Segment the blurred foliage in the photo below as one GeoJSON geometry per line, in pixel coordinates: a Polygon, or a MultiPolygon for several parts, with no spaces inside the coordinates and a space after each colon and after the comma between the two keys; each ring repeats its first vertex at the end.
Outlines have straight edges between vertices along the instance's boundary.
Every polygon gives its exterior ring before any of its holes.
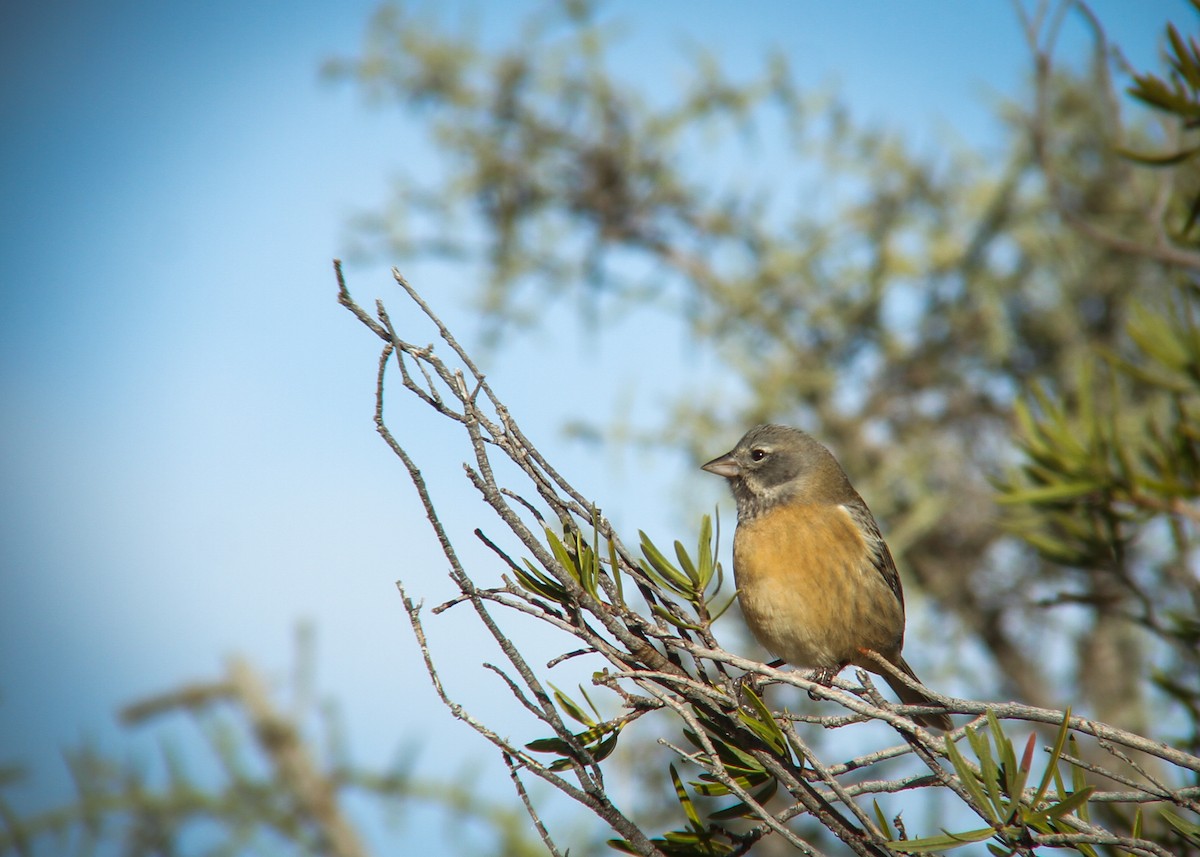
{"type": "MultiPolygon", "coordinates": [[[[1177,237],[1196,243],[1195,227],[1200,216],[1200,172],[1196,168],[1195,160],[1200,151],[1195,132],[1200,128],[1200,50],[1194,37],[1184,37],[1174,25],[1167,26],[1167,58],[1169,72],[1165,77],[1149,71],[1135,74],[1127,92],[1136,99],[1164,113],[1176,123],[1166,130],[1173,143],[1173,150],[1159,154],[1125,150],[1124,154],[1133,161],[1147,166],[1177,168],[1186,167],[1191,199],[1185,193],[1173,200],[1177,209],[1183,214],[1177,237]]],[[[1200,1],[1190,0],[1194,9],[1200,12],[1200,1]]]]}
{"type": "Polygon", "coordinates": [[[1194,532],[1200,521],[1200,350],[1195,287],[1188,285],[1164,300],[1158,308],[1135,307],[1127,324],[1128,348],[1124,354],[1105,352],[1106,364],[1081,369],[1074,396],[1056,398],[1042,386],[1017,405],[1018,428],[1014,436],[1023,459],[1008,477],[998,480],[999,501],[1009,508],[1005,526],[1043,555],[1062,590],[1051,597],[1054,603],[1086,605],[1097,614],[1141,628],[1158,644],[1147,677],[1183,708],[1187,718],[1175,723],[1187,731],[1172,738],[1200,750],[1200,578],[1196,574],[1194,532]]]}
{"type": "Polygon", "coordinates": [[[22,785],[21,772],[12,770],[0,782],[0,855],[66,855],[282,854],[360,857],[372,853],[361,832],[371,818],[396,832],[415,823],[412,814],[420,806],[441,807],[454,818],[450,839],[458,853],[476,855],[544,855],[521,807],[483,794],[472,771],[465,769],[460,777],[433,777],[418,772],[416,751],[401,753],[392,764],[363,765],[350,758],[335,707],[311,693],[311,650],[305,647],[298,658],[296,699],[304,703],[286,709],[269,694],[264,679],[248,662],[234,658],[224,676],[210,683],[193,683],[129,706],[121,714],[126,726],[160,731],[159,753],[125,757],[88,745],[64,753],[77,795],[58,807],[21,813],[9,796],[22,785]],[[181,715],[186,731],[181,734],[160,722],[181,715]]]}
{"type": "MultiPolygon", "coordinates": [[[[1081,69],[1047,62],[1029,98],[1001,105],[1001,140],[985,154],[948,140],[931,152],[860,121],[834,96],[805,91],[780,53],[766,54],[757,74],[730,73],[715,52],[694,51],[677,97],[651,101],[613,58],[620,27],[603,3],[551,3],[509,43],[498,45],[391,4],[376,14],[359,56],[330,62],[328,74],[353,81],[379,103],[397,105],[419,119],[441,154],[444,168],[432,180],[413,172],[399,177],[392,205],[359,221],[360,237],[394,260],[449,256],[487,272],[478,297],[495,338],[544,319],[554,301],[574,301],[585,324],[600,324],[615,311],[644,311],[686,321],[698,346],[718,353],[741,395],[710,379],[680,382],[678,399],[660,407],[661,429],[649,440],[704,457],[755,422],[797,423],[831,445],[882,522],[901,567],[951,636],[987,654],[995,670],[960,675],[971,688],[1053,707],[1071,696],[1097,716],[1136,728],[1146,726],[1147,705],[1166,705],[1175,694],[1153,695],[1150,644],[1121,606],[1087,621],[1057,617],[1064,556],[1022,548],[1003,523],[993,487],[1026,451],[1011,436],[1035,389],[1052,408],[1119,395],[1107,405],[1131,425],[1150,426],[1164,407],[1160,388],[1138,383],[1109,387],[1098,363],[1141,356],[1130,325],[1148,323],[1148,308],[1190,305],[1198,259],[1177,245],[1170,199],[1186,197],[1192,178],[1182,165],[1149,170],[1122,153],[1153,142],[1148,126],[1123,123],[1104,31],[1081,69]],[[1066,636],[1079,654],[1065,687],[1040,654],[1066,636]]],[[[1138,538],[1130,520],[1121,535],[1125,568],[1146,580],[1138,589],[1163,604],[1192,570],[1194,526],[1167,512],[1176,525],[1172,538],[1138,538]]],[[[1132,596],[1112,587],[1109,573],[1079,568],[1069,604],[1090,609],[1132,596]]],[[[1065,2],[1029,22],[1031,53],[1039,53],[1046,31],[1087,8],[1065,2]]],[[[1176,92],[1187,93],[1189,43],[1174,36],[1176,92]]],[[[1134,93],[1153,91],[1152,76],[1140,75],[1134,93]]]]}

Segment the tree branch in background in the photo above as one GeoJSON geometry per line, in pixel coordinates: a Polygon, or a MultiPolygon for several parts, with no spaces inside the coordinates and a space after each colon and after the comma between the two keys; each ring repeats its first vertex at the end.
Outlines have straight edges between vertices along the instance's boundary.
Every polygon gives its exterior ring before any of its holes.
{"type": "MultiPolygon", "coordinates": [[[[56,808],[36,813],[18,813],[0,791],[0,854],[31,855],[68,853],[150,855],[224,852],[322,854],[334,857],[365,857],[369,852],[360,829],[362,808],[375,806],[394,818],[397,809],[434,804],[454,813],[459,834],[473,825],[486,833],[485,847],[462,840],[464,854],[531,857],[546,852],[524,823],[523,812],[484,793],[472,779],[458,781],[416,776],[413,753],[405,753],[394,766],[355,764],[343,751],[333,708],[323,702],[310,711],[311,649],[300,647],[291,715],[274,699],[262,674],[241,657],[231,659],[223,675],[212,681],[193,682],[126,706],[120,717],[127,728],[163,732],[161,758],[108,757],[89,747],[65,753],[79,795],[56,808]],[[314,740],[304,722],[315,713],[323,716],[327,744],[314,740]],[[173,720],[200,732],[200,741],[169,732],[173,720]],[[357,797],[355,814],[346,806],[357,797]]],[[[19,780],[10,768],[0,784],[6,792],[19,780]]]]}

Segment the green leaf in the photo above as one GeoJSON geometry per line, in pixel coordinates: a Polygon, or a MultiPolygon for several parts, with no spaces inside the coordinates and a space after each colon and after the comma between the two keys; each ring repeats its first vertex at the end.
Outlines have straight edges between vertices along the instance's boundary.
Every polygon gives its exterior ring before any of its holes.
{"type": "MultiPolygon", "coordinates": [[[[740,788],[749,790],[762,786],[773,779],[770,775],[760,770],[756,771],[740,769],[726,765],[726,772],[740,788]]],[[[729,786],[718,780],[714,774],[707,772],[700,774],[698,781],[689,783],[696,792],[707,797],[720,797],[733,793],[729,786]]]]}
{"type": "Polygon", "coordinates": [[[1182,39],[1174,24],[1168,23],[1167,32],[1172,51],[1172,66],[1178,74],[1182,77],[1193,94],[1200,88],[1200,69],[1197,65],[1195,54],[1189,49],[1190,45],[1182,39]]]}
{"type": "Polygon", "coordinates": [[[946,851],[965,845],[983,841],[995,835],[996,831],[989,827],[955,834],[945,831],[939,836],[902,840],[891,840],[886,843],[887,847],[896,851],[916,854],[946,851]]]}
{"type": "MultiPolygon", "coordinates": [[[[734,744],[720,737],[721,730],[717,729],[710,719],[700,712],[696,712],[699,721],[704,727],[719,757],[728,769],[749,774],[765,774],[765,769],[752,755],[734,744]]],[[[701,748],[699,740],[692,736],[694,746],[701,748]]]]}
{"type": "Polygon", "coordinates": [[[597,722],[589,715],[576,703],[551,684],[555,699],[560,707],[573,719],[585,726],[594,726],[597,722]]]}
{"type": "Polygon", "coordinates": [[[571,750],[570,746],[565,740],[558,738],[544,738],[532,741],[525,744],[526,749],[536,752],[553,752],[563,755],[569,754],[571,750]]]}
{"type": "Polygon", "coordinates": [[[1149,167],[1171,167],[1176,166],[1190,159],[1200,153],[1200,145],[1193,147],[1187,148],[1174,152],[1162,154],[1149,154],[1136,152],[1122,147],[1116,147],[1116,152],[1123,157],[1149,167]]]}
{"type": "Polygon", "coordinates": [[[1081,807],[1086,806],[1088,800],[1095,790],[1095,786],[1088,786],[1075,792],[1060,802],[1046,809],[1045,814],[1052,818],[1060,818],[1065,815],[1075,812],[1081,807]]]}
{"type": "Polygon", "coordinates": [[[873,807],[878,827],[885,837],[894,838],[894,834],[887,819],[880,806],[878,800],[873,800],[873,807]]]}
{"type": "MultiPolygon", "coordinates": [[[[741,801],[728,807],[710,813],[710,819],[716,821],[724,821],[736,818],[752,818],[757,817],[757,813],[746,802],[741,801]]],[[[778,781],[772,778],[768,782],[766,786],[752,796],[757,803],[761,806],[773,798],[778,790],[778,781]]]]}
{"type": "Polygon", "coordinates": [[[773,715],[759,696],[748,687],[743,687],[744,693],[758,717],[754,716],[742,709],[738,709],[738,717],[746,725],[779,756],[788,756],[788,745],[784,735],[773,715]]]}
{"type": "Polygon", "coordinates": [[[621,730],[619,727],[611,730],[611,734],[606,738],[593,746],[589,747],[588,751],[594,762],[598,763],[608,758],[616,748],[621,730]]]}
{"type": "Polygon", "coordinates": [[[1020,802],[1028,772],[1018,765],[1013,744],[1004,732],[992,708],[987,708],[986,715],[988,724],[1001,764],[1001,769],[1004,774],[1004,795],[1007,799],[1003,808],[997,806],[1005,816],[1005,820],[1011,819],[1020,802]]]}
{"type": "Polygon", "coordinates": [[[1073,499],[1093,493],[1100,489],[1100,484],[1093,480],[1079,481],[1077,480],[1030,488],[1010,490],[996,497],[996,502],[1002,505],[1034,505],[1060,502],[1073,499]]]}
{"type": "MultiPolygon", "coordinates": [[[[992,822],[997,819],[991,802],[982,789],[975,773],[969,766],[949,734],[947,734],[944,739],[947,754],[961,782],[980,811],[990,814],[992,822]]],[[[966,732],[968,736],[972,733],[969,728],[966,732]]]]}
{"type": "Polygon", "coordinates": [[[1046,769],[1036,791],[1032,802],[1035,807],[1041,803],[1047,792],[1062,755],[1069,732],[1069,723],[1071,715],[1071,709],[1068,705],[1049,756],[1046,769]]]}
{"type": "Polygon", "coordinates": [[[1186,820],[1172,811],[1165,809],[1161,811],[1161,816],[1181,835],[1189,842],[1195,845],[1200,845],[1200,825],[1186,820]]]}
{"type": "Polygon", "coordinates": [[[1143,307],[1135,306],[1131,319],[1126,329],[1130,336],[1142,351],[1157,362],[1174,371],[1185,370],[1191,359],[1188,349],[1177,334],[1170,321],[1159,314],[1143,307]]]}
{"type": "Polygon", "coordinates": [[[624,606],[625,602],[624,597],[622,580],[620,572],[620,568],[614,540],[610,537],[607,541],[608,554],[611,572],[615,585],[619,604],[624,606]]]}
{"type": "MultiPolygon", "coordinates": [[[[555,752],[561,755],[568,756],[572,753],[571,745],[563,739],[555,737],[536,739],[526,744],[526,748],[534,752],[555,752]]],[[[582,745],[586,747],[600,740],[604,736],[619,731],[619,729],[609,724],[600,724],[595,727],[574,734],[574,738],[582,745]]]]}
{"type": "Polygon", "coordinates": [[[535,567],[528,559],[524,559],[528,571],[515,570],[518,581],[526,590],[554,602],[565,605],[569,600],[569,596],[565,588],[556,580],[535,567]]]}
{"type": "Polygon", "coordinates": [[[1087,555],[1071,545],[1043,533],[1029,532],[1019,532],[1020,537],[1049,560],[1065,565],[1083,565],[1087,555]]]}
{"type": "Polygon", "coordinates": [[[680,619],[659,604],[651,605],[652,613],[677,628],[695,631],[702,631],[703,629],[700,624],[690,622],[680,619]]]}
{"type": "Polygon", "coordinates": [[[679,563],[692,585],[693,591],[697,591],[701,590],[699,573],[694,563],[681,542],[677,540],[674,543],[674,549],[679,563]]]}
{"type": "Polygon", "coordinates": [[[638,531],[641,538],[641,549],[646,559],[642,566],[648,575],[665,587],[680,594],[687,595],[692,591],[691,583],[688,577],[671,563],[657,548],[644,532],[638,531]]]}
{"type": "Polygon", "coordinates": [[[986,805],[991,809],[994,821],[999,822],[1008,817],[1009,809],[1002,797],[1000,790],[1000,768],[995,759],[988,739],[989,733],[980,728],[976,730],[966,729],[966,735],[979,763],[980,769],[980,779],[987,795],[986,805]]]}
{"type": "Polygon", "coordinates": [[[706,591],[712,579],[714,571],[714,561],[712,546],[712,523],[708,514],[702,517],[697,546],[697,555],[698,561],[697,574],[700,591],[706,591]]]}
{"type": "Polygon", "coordinates": [[[571,531],[570,540],[573,553],[567,546],[552,530],[546,529],[547,540],[560,566],[594,599],[600,600],[598,585],[600,570],[598,558],[593,548],[586,543],[578,531],[571,531]]]}
{"type": "Polygon", "coordinates": [[[670,776],[674,786],[676,795],[680,804],[692,825],[698,828],[703,829],[699,814],[682,781],[673,762],[669,767],[670,776]]]}

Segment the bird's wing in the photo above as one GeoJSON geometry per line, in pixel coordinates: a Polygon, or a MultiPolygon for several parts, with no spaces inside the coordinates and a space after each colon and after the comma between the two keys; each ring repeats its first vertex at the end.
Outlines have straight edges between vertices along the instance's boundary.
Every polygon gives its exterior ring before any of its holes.
{"type": "Polygon", "coordinates": [[[852,501],[842,504],[842,508],[849,514],[865,541],[874,567],[881,575],[896,597],[902,608],[904,601],[900,578],[890,551],[880,532],[876,521],[863,500],[857,497],[852,501]]]}

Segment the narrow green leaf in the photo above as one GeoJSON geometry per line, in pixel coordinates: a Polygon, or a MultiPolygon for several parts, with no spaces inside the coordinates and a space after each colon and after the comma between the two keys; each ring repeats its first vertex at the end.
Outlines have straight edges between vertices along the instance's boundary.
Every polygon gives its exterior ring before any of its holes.
{"type": "MultiPolygon", "coordinates": [[[[765,774],[765,769],[752,755],[720,737],[719,730],[703,715],[697,712],[697,716],[704,727],[723,764],[732,771],[743,771],[749,774],[765,774]]],[[[699,741],[695,746],[700,747],[699,741]]]]}
{"type": "Polygon", "coordinates": [[[670,764],[669,770],[676,794],[678,800],[690,822],[698,828],[702,828],[699,814],[682,781],[674,764],[670,764]]]}
{"type": "Polygon", "coordinates": [[[525,744],[525,748],[535,752],[541,752],[545,753],[552,752],[562,755],[568,755],[571,751],[570,745],[564,740],[557,738],[544,738],[532,741],[525,744]]]}
{"type": "Polygon", "coordinates": [[[588,750],[594,762],[598,763],[608,758],[616,748],[620,734],[620,728],[613,728],[609,736],[593,746],[589,746],[588,750]]]}
{"type": "Polygon", "coordinates": [[[622,577],[620,573],[620,568],[614,540],[610,537],[607,542],[608,553],[611,573],[615,584],[619,605],[624,607],[625,601],[623,591],[622,577]]]}
{"type": "Polygon", "coordinates": [[[591,727],[595,725],[596,721],[591,717],[576,703],[551,684],[554,696],[558,704],[564,711],[570,717],[583,725],[591,727]]]}
{"type": "MultiPolygon", "coordinates": [[[[755,812],[747,803],[740,801],[733,805],[710,813],[710,819],[717,821],[724,821],[736,818],[752,818],[757,817],[755,812]]],[[[772,799],[778,790],[778,782],[772,778],[763,789],[752,795],[754,799],[760,806],[772,799]]]]}
{"type": "Polygon", "coordinates": [[[738,710],[739,719],[749,727],[779,756],[787,755],[787,741],[773,715],[759,696],[750,688],[744,687],[744,693],[758,717],[752,716],[742,708],[738,710]]]}
{"type": "Polygon", "coordinates": [[[1200,145],[1165,154],[1154,154],[1142,153],[1121,147],[1116,147],[1116,152],[1122,157],[1148,167],[1170,167],[1179,165],[1200,153],[1200,145]]]}
{"type": "MultiPolygon", "coordinates": [[[[990,800],[984,793],[976,776],[967,763],[948,733],[944,738],[947,754],[961,782],[980,811],[992,815],[991,822],[997,819],[990,800]]],[[[967,729],[968,736],[972,730],[967,729]]]]}
{"type": "Polygon", "coordinates": [[[569,599],[568,593],[560,583],[534,566],[528,559],[523,559],[528,570],[517,569],[515,573],[520,584],[529,591],[560,604],[565,604],[569,599]]]}
{"type": "Polygon", "coordinates": [[[945,851],[969,844],[983,841],[995,835],[995,830],[989,827],[955,834],[944,831],[941,836],[937,836],[903,840],[891,840],[886,843],[887,847],[896,851],[915,854],[930,853],[945,851]]]}
{"type": "Polygon", "coordinates": [[[1024,437],[1034,437],[1037,433],[1036,423],[1028,404],[1023,400],[1019,399],[1014,402],[1014,417],[1017,423],[1018,435],[1024,437]]]}
{"type": "Polygon", "coordinates": [[[598,585],[600,570],[600,565],[598,557],[593,548],[584,542],[580,534],[576,532],[575,537],[577,563],[580,571],[581,584],[591,597],[599,602],[600,596],[598,585]]]}
{"type": "Polygon", "coordinates": [[[1099,489],[1100,485],[1091,479],[1086,481],[1067,481],[1056,484],[1029,488],[1011,490],[996,497],[996,502],[1002,505],[1033,505],[1063,502],[1093,493],[1099,489]]]}
{"type": "Polygon", "coordinates": [[[705,592],[712,579],[714,570],[714,559],[712,549],[712,523],[709,515],[703,515],[697,545],[697,557],[698,563],[697,572],[699,591],[705,592]]]}
{"type": "Polygon", "coordinates": [[[1018,765],[1013,744],[1004,732],[992,708],[986,710],[987,721],[1001,765],[1001,769],[1004,773],[1004,794],[1007,799],[1008,819],[1019,803],[1023,792],[1026,773],[1018,765]]]}
{"type": "Polygon", "coordinates": [[[688,622],[677,617],[659,604],[650,605],[654,614],[675,627],[686,630],[699,631],[703,630],[699,624],[688,622]]]}
{"type": "Polygon", "coordinates": [[[683,545],[680,541],[676,540],[674,544],[675,553],[681,567],[691,583],[694,591],[699,590],[699,574],[696,566],[683,545]]]}
{"type": "MultiPolygon", "coordinates": [[[[706,772],[699,775],[699,780],[688,783],[697,793],[710,797],[720,797],[731,793],[730,788],[724,783],[720,781],[711,773],[706,772]]],[[[727,766],[726,771],[738,786],[747,790],[756,788],[774,779],[762,771],[752,772],[747,772],[727,766]]]]}
{"type": "MultiPolygon", "coordinates": [[[[613,740],[620,733],[620,727],[616,727],[610,724],[599,724],[596,726],[582,731],[573,735],[577,742],[588,749],[589,753],[595,757],[596,748],[613,740]]],[[[533,752],[556,753],[562,756],[573,756],[572,746],[566,741],[557,737],[549,737],[528,742],[525,747],[533,752]]]]}
{"type": "Polygon", "coordinates": [[[1067,789],[1057,766],[1052,769],[1053,780],[1055,788],[1055,794],[1058,800],[1063,799],[1067,794],[1067,789]]]}
{"type": "Polygon", "coordinates": [[[893,840],[894,834],[887,819],[880,806],[878,800],[873,800],[873,807],[878,827],[885,837],[893,840]]]}
{"type": "Polygon", "coordinates": [[[1069,732],[1069,723],[1072,709],[1068,706],[1064,714],[1063,720],[1058,731],[1048,759],[1047,765],[1032,802],[1035,807],[1041,803],[1046,794],[1062,755],[1069,732]]]}
{"type": "Polygon", "coordinates": [[[1075,566],[1084,565],[1085,554],[1069,544],[1042,533],[1032,532],[1018,532],[1019,536],[1049,560],[1068,566],[1075,566]]]}
{"type": "Polygon", "coordinates": [[[596,706],[591,699],[587,691],[582,684],[576,685],[589,707],[597,722],[602,719],[600,714],[596,706]]]}
{"type": "Polygon", "coordinates": [[[994,821],[1002,821],[1010,812],[1001,795],[999,784],[1000,780],[999,767],[993,755],[989,739],[989,733],[980,728],[976,730],[967,729],[966,734],[979,763],[981,772],[980,777],[988,798],[987,805],[991,807],[994,821]]]}
{"type": "Polygon", "coordinates": [[[1194,94],[1200,87],[1200,69],[1197,68],[1195,59],[1187,44],[1182,38],[1174,25],[1169,23],[1167,29],[1169,39],[1173,54],[1172,65],[1185,81],[1194,94]]]}
{"type": "Polygon", "coordinates": [[[1186,820],[1170,810],[1163,809],[1160,814],[1171,826],[1189,842],[1196,845],[1200,845],[1200,825],[1186,820]]]}
{"type": "Polygon", "coordinates": [[[1095,786],[1088,786],[1075,792],[1062,801],[1046,809],[1045,813],[1052,818],[1059,818],[1073,812],[1086,805],[1089,798],[1095,790],[1095,786]]]}
{"type": "Polygon", "coordinates": [[[565,573],[580,583],[580,574],[575,562],[558,536],[553,530],[546,528],[547,542],[556,560],[565,573]]]}
{"type": "Polygon", "coordinates": [[[686,595],[691,592],[691,583],[688,577],[671,563],[657,548],[643,532],[639,531],[641,538],[641,548],[647,563],[643,566],[646,571],[663,585],[678,593],[686,595]]]}

